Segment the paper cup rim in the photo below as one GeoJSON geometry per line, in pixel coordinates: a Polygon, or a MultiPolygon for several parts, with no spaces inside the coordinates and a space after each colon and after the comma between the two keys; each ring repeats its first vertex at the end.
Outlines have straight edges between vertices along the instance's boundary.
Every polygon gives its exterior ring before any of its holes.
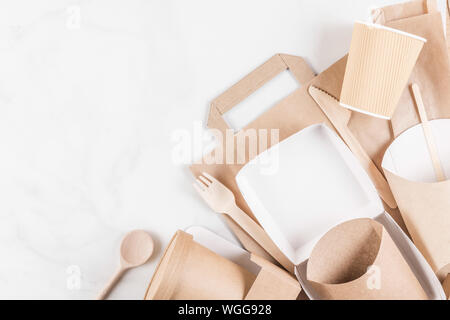
{"type": "Polygon", "coordinates": [[[340,103],[341,106],[350,110],[365,114],[371,116],[385,120],[389,120],[392,118],[390,117],[381,115],[373,113],[369,111],[364,110],[354,107],[348,105],[341,102],[340,103]]]}
{"type": "Polygon", "coordinates": [[[425,43],[427,42],[427,39],[424,38],[417,35],[416,35],[403,31],[393,28],[371,22],[357,21],[354,23],[365,25],[371,27],[385,30],[389,31],[406,36],[421,41],[425,43]]]}

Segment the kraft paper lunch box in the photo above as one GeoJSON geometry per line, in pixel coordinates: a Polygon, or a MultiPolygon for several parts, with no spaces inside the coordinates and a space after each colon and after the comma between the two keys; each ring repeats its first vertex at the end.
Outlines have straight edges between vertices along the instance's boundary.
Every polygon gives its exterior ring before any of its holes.
{"type": "MultiPolygon", "coordinates": [[[[272,239],[295,266],[295,273],[306,294],[312,299],[323,299],[328,297],[323,290],[333,291],[335,287],[319,288],[308,281],[308,260],[314,252],[316,246],[344,223],[360,219],[372,220],[369,234],[378,234],[383,243],[391,241],[406,263],[417,281],[429,299],[445,299],[445,295],[439,281],[425,259],[408,237],[386,212],[373,184],[360,164],[348,148],[338,136],[324,124],[316,124],[302,130],[263,152],[245,165],[237,174],[236,181],[242,195],[258,221],[272,239]],[[278,169],[269,174],[265,168],[267,161],[278,169]]],[[[351,243],[363,243],[366,235],[355,232],[344,232],[337,230],[340,236],[335,238],[351,249],[351,243]],[[354,237],[354,233],[356,237],[353,242],[346,242],[345,238],[354,237]]],[[[404,281],[400,268],[388,267],[384,272],[384,276],[394,280],[404,281]]],[[[367,292],[367,288],[358,288],[360,298],[394,298],[398,296],[392,294],[373,296],[367,292]]],[[[393,247],[378,245],[376,252],[378,261],[385,261],[389,259],[382,250],[389,252],[393,247]]],[[[420,288],[416,294],[404,297],[415,299],[421,296],[420,288]]],[[[355,282],[358,278],[343,283],[355,288],[355,282]]],[[[315,253],[315,261],[320,260],[315,253]]],[[[352,259],[347,262],[351,267],[352,259]]],[[[324,255],[331,253],[325,250],[324,255]]],[[[344,292],[352,292],[344,288],[344,292]]],[[[356,298],[348,296],[342,298],[356,298]]]]}

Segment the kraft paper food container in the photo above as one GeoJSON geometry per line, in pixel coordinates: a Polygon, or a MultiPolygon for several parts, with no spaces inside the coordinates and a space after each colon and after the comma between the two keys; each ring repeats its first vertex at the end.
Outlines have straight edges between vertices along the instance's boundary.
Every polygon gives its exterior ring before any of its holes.
{"type": "MultiPolygon", "coordinates": [[[[437,182],[432,162],[421,125],[416,125],[403,133],[394,140],[385,153],[382,164],[384,171],[398,204],[399,208],[408,230],[415,244],[425,257],[438,277],[442,281],[450,271],[450,180],[437,182]]],[[[450,147],[448,140],[450,133],[450,119],[430,120],[431,130],[436,142],[436,146],[446,177],[450,177],[450,147]]]]}
{"type": "Polygon", "coordinates": [[[167,248],[155,272],[145,295],[145,299],[152,300],[223,300],[284,299],[289,300],[296,299],[301,290],[300,285],[290,274],[259,257],[250,254],[208,231],[197,227],[190,230],[201,241],[206,242],[208,246],[219,250],[227,256],[231,256],[234,261],[228,259],[202,245],[195,240],[193,235],[180,230],[175,234],[167,248]]]}
{"type": "Polygon", "coordinates": [[[340,99],[342,106],[354,111],[385,119],[391,118],[406,86],[426,39],[401,31],[380,25],[360,22],[355,22],[353,33],[340,99]]]}
{"type": "Polygon", "coordinates": [[[307,276],[309,284],[323,299],[360,300],[426,300],[427,296],[411,269],[384,227],[379,223],[369,218],[362,218],[348,221],[336,226],[324,235],[315,246],[307,263],[307,276]]]}
{"type": "Polygon", "coordinates": [[[324,299],[307,281],[307,263],[313,249],[323,235],[337,225],[347,221],[359,218],[369,218],[381,223],[396,245],[404,259],[430,299],[443,299],[445,295],[438,279],[425,259],[408,237],[386,212],[374,186],[370,179],[355,157],[339,137],[323,123],[308,127],[289,137],[262,153],[244,166],[237,174],[236,181],[242,195],[258,221],[274,242],[295,266],[295,273],[306,294],[312,299],[324,299]],[[277,170],[268,175],[264,170],[265,162],[260,161],[259,157],[277,159],[277,170]]]}

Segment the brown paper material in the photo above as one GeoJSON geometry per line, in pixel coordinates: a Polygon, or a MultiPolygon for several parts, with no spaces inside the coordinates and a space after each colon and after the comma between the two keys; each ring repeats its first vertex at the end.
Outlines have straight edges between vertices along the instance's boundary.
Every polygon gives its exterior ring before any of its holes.
{"type": "Polygon", "coordinates": [[[444,280],[442,284],[444,289],[444,291],[448,300],[450,300],[450,276],[447,276],[445,280],[444,280]]]}
{"type": "Polygon", "coordinates": [[[446,21],[446,27],[447,45],[449,54],[450,56],[450,0],[447,0],[447,4],[446,21]]]}
{"type": "Polygon", "coordinates": [[[391,5],[380,8],[374,9],[372,13],[373,21],[376,23],[385,24],[388,22],[405,18],[409,18],[422,15],[429,12],[437,12],[437,4],[436,0],[415,0],[407,2],[404,3],[391,5]]]}
{"type": "MultiPolygon", "coordinates": [[[[441,16],[437,11],[435,1],[429,1],[419,0],[391,6],[379,9],[382,18],[378,22],[400,30],[418,35],[427,39],[427,43],[425,44],[408,83],[418,83],[422,90],[422,94],[429,119],[450,118],[450,110],[449,106],[450,96],[450,67],[447,52],[447,45],[445,41],[441,16]]],[[[385,151],[394,139],[396,137],[409,128],[420,123],[413,97],[408,87],[405,89],[391,121],[391,122],[357,113],[353,113],[348,125],[350,129],[376,164],[380,168],[385,151]]],[[[385,208],[398,221],[399,211],[385,208]]],[[[321,88],[326,90],[327,83],[321,88]]]]}
{"type": "MultiPolygon", "coordinates": [[[[264,129],[269,130],[274,129],[279,130],[279,141],[283,140],[295,133],[313,124],[324,123],[334,130],[334,126],[309,94],[308,89],[310,85],[314,85],[327,88],[331,92],[337,95],[340,91],[342,79],[345,68],[345,59],[341,60],[328,70],[308,82],[304,79],[312,79],[313,73],[300,57],[279,54],[274,56],[212,102],[208,122],[208,128],[217,129],[226,137],[226,132],[229,127],[223,118],[223,114],[279,73],[287,69],[293,73],[301,82],[301,87],[238,132],[232,135],[232,146],[235,147],[239,138],[245,135],[247,129],[264,129]]],[[[235,177],[241,168],[251,159],[248,145],[245,146],[245,159],[241,159],[240,164],[237,160],[237,150],[232,148],[231,153],[235,155],[235,160],[232,164],[228,164],[225,159],[228,146],[224,138],[224,144],[207,157],[213,156],[217,153],[223,156],[222,162],[209,164],[206,160],[199,164],[193,164],[190,169],[195,176],[199,176],[202,172],[206,172],[218,179],[234,193],[237,205],[250,216],[254,217],[244,200],[236,184],[235,177]]],[[[228,220],[230,226],[246,249],[259,255],[268,254],[231,220],[228,220]]],[[[339,106],[334,111],[344,123],[348,123],[350,116],[350,111],[339,106]]],[[[258,154],[271,147],[273,143],[269,138],[266,142],[266,148],[258,149],[258,154]]],[[[257,135],[257,145],[261,147],[260,141],[261,137],[257,135]]],[[[399,216],[394,215],[400,224],[399,216]]]]}
{"type": "MultiPolygon", "coordinates": [[[[240,135],[244,135],[247,129],[279,129],[279,140],[281,141],[310,125],[318,123],[324,123],[334,130],[332,124],[307,92],[309,86],[313,85],[339,99],[346,65],[346,58],[341,59],[315,78],[313,73],[302,58],[281,54],[273,57],[211,103],[208,127],[218,129],[222,132],[229,128],[222,115],[259,88],[277,74],[287,69],[294,74],[302,86],[234,135],[231,140],[235,142],[240,135]]],[[[433,1],[420,0],[379,9],[384,14],[387,25],[423,37],[428,40],[422,51],[410,80],[416,82],[421,86],[424,100],[429,109],[427,111],[430,119],[443,118],[450,118],[450,109],[447,104],[450,99],[450,83],[449,78],[450,70],[441,16],[434,8],[433,1]]],[[[350,130],[380,170],[384,153],[394,138],[405,130],[419,123],[413,99],[408,89],[405,89],[393,117],[391,122],[348,110],[338,106],[335,112],[341,112],[346,118],[350,130]]],[[[223,163],[207,164],[207,162],[192,165],[190,169],[196,177],[205,171],[217,178],[234,193],[237,205],[253,218],[252,214],[237,187],[235,180],[236,174],[249,159],[247,149],[245,162],[229,164],[223,163]]],[[[233,230],[240,230],[237,236],[247,250],[260,254],[268,254],[233,222],[229,220],[233,230]]],[[[399,211],[385,206],[386,210],[403,229],[404,227],[399,211]]],[[[227,148],[221,146],[215,151],[219,154],[227,148]]],[[[266,148],[258,150],[259,155],[266,148]]],[[[267,147],[273,145],[268,140],[267,147]]]]}
{"type": "MultiPolygon", "coordinates": [[[[211,154],[223,154],[220,163],[207,164],[207,162],[192,165],[191,170],[196,177],[203,172],[207,172],[219,180],[234,193],[237,205],[250,216],[254,218],[248,206],[245,202],[236,184],[235,177],[238,171],[251,159],[248,145],[245,146],[244,158],[237,159],[237,151],[238,139],[245,135],[247,129],[264,129],[268,130],[275,129],[279,130],[279,141],[283,140],[295,133],[315,123],[325,123],[333,127],[327,118],[309,95],[307,89],[314,74],[302,58],[278,53],[217,98],[212,102],[208,122],[208,128],[217,129],[226,137],[226,133],[230,128],[223,118],[223,114],[263,85],[282,71],[289,70],[302,86],[240,131],[232,135],[233,143],[226,144],[226,139],[223,140],[224,144],[211,154]],[[229,165],[226,160],[226,151],[231,149],[235,161],[229,165]]],[[[236,234],[246,249],[259,255],[268,253],[248,238],[244,232],[236,234]]],[[[337,112],[344,115],[347,123],[350,113],[347,109],[339,108],[337,112]]],[[[258,154],[264,151],[274,143],[270,139],[266,139],[266,147],[258,149],[258,154]]],[[[261,137],[257,135],[257,146],[265,145],[260,143],[261,137]]],[[[232,228],[236,229],[236,225],[231,223],[232,228]]]]}
{"type": "Polygon", "coordinates": [[[321,238],[313,250],[307,266],[307,278],[314,290],[324,299],[355,300],[404,299],[427,299],[426,295],[413,273],[387,232],[381,224],[371,219],[364,218],[349,221],[341,224],[332,229],[321,238]]]}
{"type": "Polygon", "coordinates": [[[438,277],[442,281],[450,271],[450,217],[449,213],[450,203],[450,180],[441,182],[429,183],[410,181],[399,176],[386,169],[385,173],[398,204],[403,218],[411,236],[415,244],[430,264],[438,277]]]}
{"type": "Polygon", "coordinates": [[[354,27],[351,45],[340,99],[341,105],[352,110],[384,119],[391,119],[401,95],[405,87],[419,55],[426,40],[417,36],[374,24],[368,24],[357,22],[354,27]]]}
{"type": "Polygon", "coordinates": [[[216,300],[269,299],[296,299],[301,289],[297,281],[285,271],[257,256],[252,256],[251,260],[260,266],[261,270],[258,275],[254,275],[242,267],[222,257],[194,241],[192,235],[179,230],[173,237],[157,267],[146,293],[145,300],[216,300]]]}
{"type": "MultiPolygon", "coordinates": [[[[441,15],[437,10],[437,6],[435,1],[413,1],[403,5],[404,10],[395,10],[396,6],[392,6],[381,9],[387,18],[385,24],[390,27],[420,36],[427,39],[427,41],[420,55],[415,68],[410,78],[408,84],[417,83],[421,89],[424,103],[427,107],[427,113],[430,120],[442,118],[450,118],[450,108],[448,108],[448,101],[450,101],[450,66],[441,15]],[[410,8],[419,8],[418,4],[422,4],[422,13],[410,8]]],[[[417,114],[414,100],[409,88],[405,89],[392,119],[392,128],[396,137],[407,129],[419,123],[420,122],[417,114]]]]}

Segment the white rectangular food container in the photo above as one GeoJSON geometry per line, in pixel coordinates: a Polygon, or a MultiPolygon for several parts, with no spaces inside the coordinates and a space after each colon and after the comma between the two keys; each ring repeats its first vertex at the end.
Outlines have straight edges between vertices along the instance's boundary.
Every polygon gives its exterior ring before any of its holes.
{"type": "Polygon", "coordinates": [[[430,299],[445,299],[445,293],[431,268],[411,241],[385,210],[372,182],[353,154],[338,136],[324,124],[316,124],[302,130],[262,153],[243,167],[235,178],[244,198],[258,221],[281,250],[296,266],[296,275],[303,288],[311,299],[319,298],[306,281],[306,267],[308,258],[315,244],[329,230],[340,223],[357,218],[371,218],[381,223],[389,233],[430,299]],[[268,174],[263,165],[268,159],[277,160],[277,167],[268,174]],[[260,161],[262,156],[266,161],[260,161]]]}

